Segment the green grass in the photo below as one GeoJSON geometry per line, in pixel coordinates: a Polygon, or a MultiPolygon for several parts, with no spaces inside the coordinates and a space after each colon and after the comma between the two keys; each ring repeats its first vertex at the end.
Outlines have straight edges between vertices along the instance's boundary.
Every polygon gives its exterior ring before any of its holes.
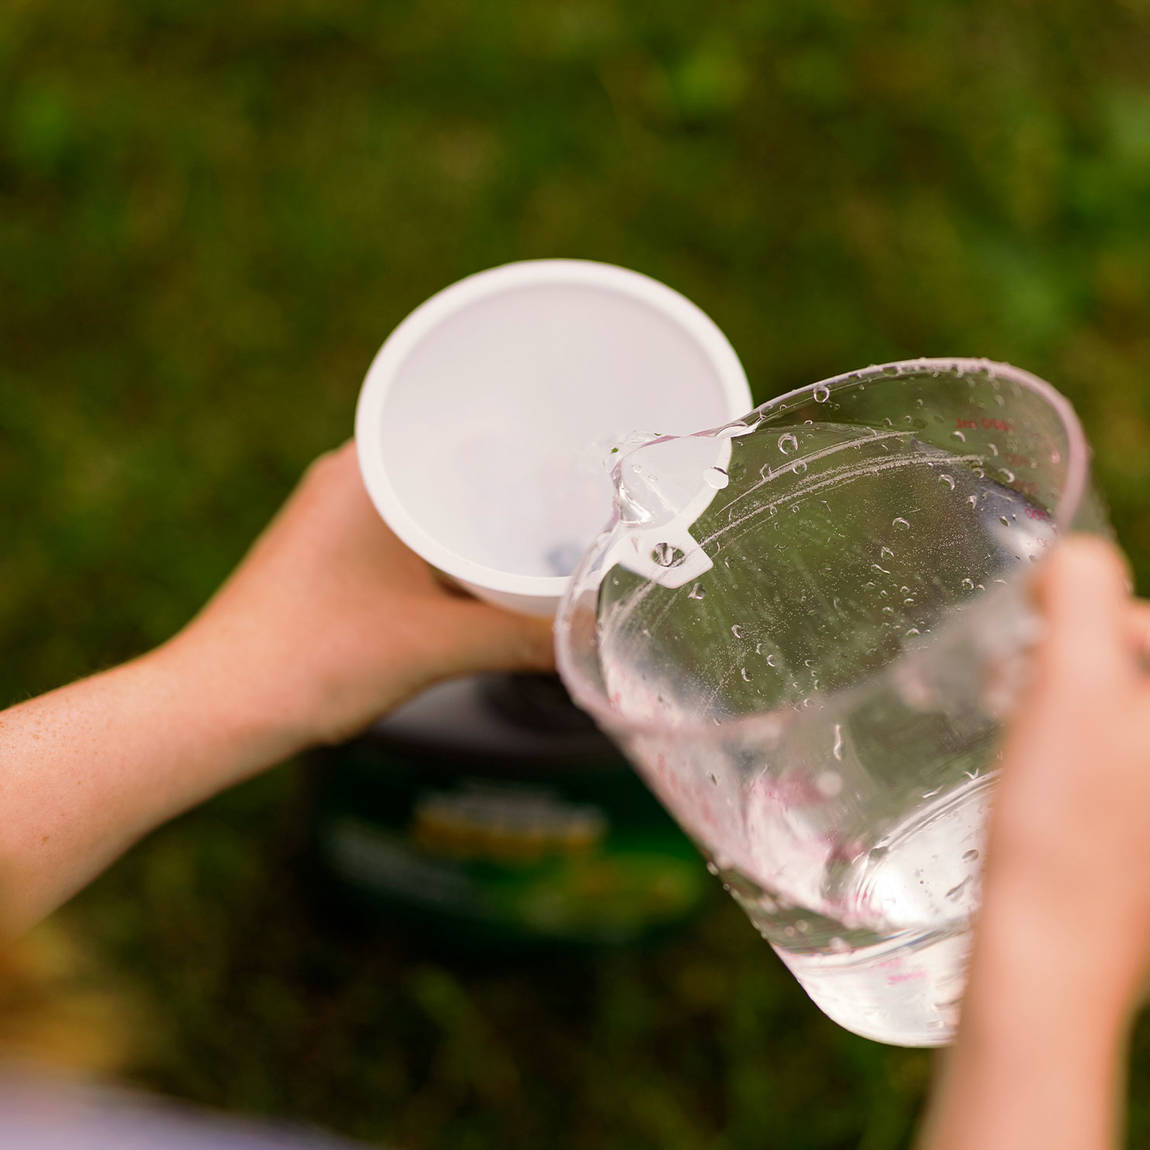
{"type": "MultiPolygon", "coordinates": [[[[513,259],[565,255],[611,260],[659,277],[697,301],[732,338],[759,398],[864,363],[925,353],[1005,358],[1051,379],[1075,401],[1096,449],[1097,477],[1144,590],[1150,589],[1150,230],[1150,8],[1128,2],[781,0],[714,5],[596,0],[378,3],[364,1],[14,0],[0,18],[0,627],[0,701],[17,699],[143,649],[175,629],[230,569],[309,457],[350,434],[355,391],[372,354],[393,325],[431,292],[469,272],[513,259]]],[[[413,1147],[885,1147],[902,1145],[928,1071],[925,1055],[882,1049],[842,1034],[817,1014],[734,909],[719,898],[694,929],[657,949],[506,972],[461,967],[388,941],[342,941],[312,927],[292,880],[293,777],[282,771],[157,834],[78,900],[71,916],[151,1005],[136,1080],[213,1104],[296,1117],[413,1147]]],[[[1150,1037],[1139,1031],[1131,1096],[1150,1097],[1150,1037]]],[[[1150,1109],[1136,1110],[1134,1141],[1150,1136],[1150,1109]]]]}

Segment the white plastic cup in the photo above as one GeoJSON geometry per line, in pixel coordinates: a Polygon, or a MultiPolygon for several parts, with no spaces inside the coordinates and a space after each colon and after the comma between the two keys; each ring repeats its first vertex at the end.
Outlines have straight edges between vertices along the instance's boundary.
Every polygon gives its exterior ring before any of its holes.
{"type": "Polygon", "coordinates": [[[573,259],[513,263],[471,276],[439,292],[409,315],[386,340],[368,371],[356,408],[356,443],[366,489],[386,523],[417,554],[474,594],[500,606],[537,615],[553,615],[581,552],[607,523],[612,510],[611,466],[635,435],[681,435],[726,422],[751,408],[750,390],[738,357],[720,330],[701,310],[677,292],[643,275],[610,265],[573,259]]]}

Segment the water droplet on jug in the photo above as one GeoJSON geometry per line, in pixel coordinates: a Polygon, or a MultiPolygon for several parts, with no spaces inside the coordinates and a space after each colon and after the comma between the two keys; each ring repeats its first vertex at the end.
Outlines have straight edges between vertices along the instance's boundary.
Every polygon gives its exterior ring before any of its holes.
{"type": "Polygon", "coordinates": [[[688,598],[695,600],[700,600],[704,598],[705,594],[705,589],[698,583],[696,583],[688,594],[688,598]]]}
{"type": "Polygon", "coordinates": [[[910,627],[905,633],[906,637],[911,637],[920,635],[921,631],[916,627],[910,627]]]}
{"type": "Polygon", "coordinates": [[[813,389],[813,398],[815,402],[820,403],[826,402],[830,395],[830,389],[824,384],[816,384],[813,389]]]}
{"type": "Polygon", "coordinates": [[[999,522],[1005,527],[1009,527],[1009,521],[1005,515],[999,516],[999,522]]]}
{"type": "Polygon", "coordinates": [[[955,486],[955,481],[952,475],[946,474],[939,475],[939,480],[951,490],[954,490],[955,486]]]}
{"type": "Polygon", "coordinates": [[[744,633],[742,627],[738,624],[733,624],[730,629],[733,636],[738,639],[742,639],[744,633]]]}
{"type": "Polygon", "coordinates": [[[785,433],[778,438],[777,445],[780,452],[785,455],[790,454],[798,448],[797,439],[794,434],[789,433],[785,433]]]}
{"type": "Polygon", "coordinates": [[[987,445],[992,455],[997,457],[999,454],[999,449],[997,445],[993,442],[989,442],[987,445]]]}
{"type": "Polygon", "coordinates": [[[892,520],[892,526],[904,530],[909,529],[910,525],[909,521],[902,517],[897,517],[892,520]]]}
{"type": "Polygon", "coordinates": [[[683,551],[666,542],[660,542],[655,545],[651,553],[651,559],[658,566],[668,568],[679,565],[683,562],[685,555],[683,551]]]}
{"type": "Polygon", "coordinates": [[[962,860],[966,862],[974,862],[979,858],[980,852],[976,849],[970,849],[962,854],[962,860]]]}
{"type": "Polygon", "coordinates": [[[720,874],[719,869],[713,861],[708,861],[706,864],[706,868],[709,874],[716,877],[720,874]]]}
{"type": "Polygon", "coordinates": [[[728,472],[722,468],[717,466],[708,468],[703,475],[704,481],[708,486],[716,490],[720,490],[728,486],[730,479],[728,472]]]}
{"type": "Polygon", "coordinates": [[[947,900],[952,901],[957,900],[963,893],[970,881],[969,876],[946,892],[945,896],[947,900]]]}
{"type": "Polygon", "coordinates": [[[880,558],[893,558],[894,554],[893,550],[887,546],[882,546],[880,549],[880,558]]]}
{"type": "Polygon", "coordinates": [[[841,761],[843,756],[843,740],[841,724],[834,724],[833,730],[834,734],[834,739],[832,749],[832,754],[836,760],[841,761]]]}
{"type": "Polygon", "coordinates": [[[773,667],[777,667],[776,657],[772,654],[768,654],[766,657],[766,661],[769,666],[773,667]]]}
{"type": "Polygon", "coordinates": [[[968,591],[973,591],[975,586],[974,581],[969,578],[964,578],[961,582],[962,589],[968,591]]]}
{"type": "Polygon", "coordinates": [[[751,679],[746,667],[745,666],[741,668],[740,673],[743,681],[750,683],[751,679]]]}
{"type": "Polygon", "coordinates": [[[912,597],[908,597],[904,599],[904,605],[910,606],[915,604],[915,599],[912,597]]]}
{"type": "Polygon", "coordinates": [[[794,474],[799,475],[803,474],[807,471],[808,467],[807,463],[803,460],[797,460],[792,466],[792,470],[794,474]]]}
{"type": "Polygon", "coordinates": [[[952,436],[963,442],[966,442],[966,437],[963,431],[959,430],[955,430],[952,432],[952,436]]]}
{"type": "Polygon", "coordinates": [[[842,954],[847,952],[851,949],[848,943],[840,937],[831,937],[828,943],[828,949],[833,953],[838,954],[842,954]]]}
{"type": "Polygon", "coordinates": [[[799,934],[804,934],[808,933],[810,928],[807,920],[803,919],[800,919],[795,921],[795,927],[799,934]]]}

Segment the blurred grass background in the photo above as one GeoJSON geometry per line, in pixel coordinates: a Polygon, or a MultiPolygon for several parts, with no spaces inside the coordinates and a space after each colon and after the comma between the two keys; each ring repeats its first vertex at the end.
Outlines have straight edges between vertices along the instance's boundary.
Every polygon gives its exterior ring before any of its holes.
{"type": "MultiPolygon", "coordinates": [[[[0,11],[0,523],[0,702],[15,700],[140,651],[176,629],[226,574],[310,457],[350,434],[354,397],[369,359],[391,328],[430,293],[467,273],[514,259],[569,255],[617,262],[660,278],[698,302],[733,340],[759,399],[868,362],[925,354],[985,354],[1046,376],[1074,400],[1096,449],[1097,477],[1144,591],[1150,574],[1150,5],[1144,0],[901,0],[736,0],[724,4],[591,0],[387,3],[364,0],[6,0],[0,11]]],[[[414,951],[399,937],[359,943],[315,930],[291,883],[299,788],[290,769],[240,789],[157,834],[73,904],[66,917],[142,1003],[133,1079],[208,1104],[293,1118],[410,1147],[884,1148],[904,1145],[930,1069],[926,1054],[880,1048],[842,1033],[819,1016],[732,906],[719,896],[694,929],[658,947],[545,966],[469,967],[414,951]]],[[[1150,1033],[1136,1033],[1132,1144],[1150,1137],[1150,1033]]]]}

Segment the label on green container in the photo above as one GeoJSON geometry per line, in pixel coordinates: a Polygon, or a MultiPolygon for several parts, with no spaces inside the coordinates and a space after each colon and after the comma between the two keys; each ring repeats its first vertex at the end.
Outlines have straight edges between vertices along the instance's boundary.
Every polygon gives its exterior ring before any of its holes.
{"type": "Polygon", "coordinates": [[[379,745],[356,745],[328,753],[320,769],[315,835],[320,861],[329,878],[367,914],[406,912],[440,927],[468,927],[496,939],[606,943],[632,940],[675,924],[691,914],[705,893],[707,876],[697,853],[626,765],[593,763],[549,773],[546,767],[492,775],[458,772],[446,761],[413,760],[379,745]]]}

